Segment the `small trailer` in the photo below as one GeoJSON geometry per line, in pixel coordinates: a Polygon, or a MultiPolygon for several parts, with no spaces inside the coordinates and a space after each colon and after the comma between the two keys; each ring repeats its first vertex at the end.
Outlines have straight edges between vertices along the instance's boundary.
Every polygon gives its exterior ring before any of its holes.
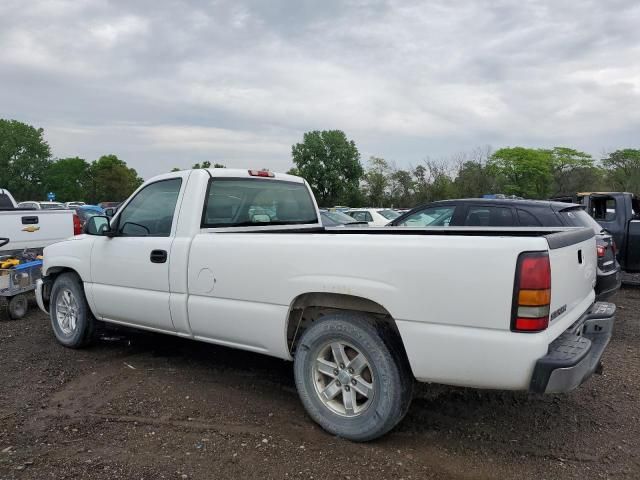
{"type": "MultiPolygon", "coordinates": [[[[26,294],[34,290],[36,285],[36,281],[41,278],[42,264],[42,259],[30,259],[13,254],[5,255],[0,251],[0,272],[0,301],[5,300],[8,308],[8,314],[11,319],[19,319],[25,316],[28,310],[28,299],[26,294]]],[[[9,239],[4,238],[0,238],[0,250],[9,243],[9,239]]]]}

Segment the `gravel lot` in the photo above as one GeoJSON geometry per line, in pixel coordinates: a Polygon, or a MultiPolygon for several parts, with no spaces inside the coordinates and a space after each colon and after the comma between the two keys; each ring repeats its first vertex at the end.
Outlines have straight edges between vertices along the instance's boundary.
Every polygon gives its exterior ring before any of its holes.
{"type": "Polygon", "coordinates": [[[94,347],[79,351],[65,349],[55,342],[46,317],[34,308],[26,320],[0,322],[0,478],[48,479],[77,478],[101,479],[266,478],[316,478],[351,479],[401,478],[474,479],[640,478],[640,287],[624,287],[613,300],[619,306],[615,335],[604,357],[605,371],[571,394],[543,396],[420,385],[408,415],[396,431],[370,444],[355,444],[327,435],[306,417],[295,392],[291,364],[262,356],[160,335],[130,332],[108,332],[94,347]]]}

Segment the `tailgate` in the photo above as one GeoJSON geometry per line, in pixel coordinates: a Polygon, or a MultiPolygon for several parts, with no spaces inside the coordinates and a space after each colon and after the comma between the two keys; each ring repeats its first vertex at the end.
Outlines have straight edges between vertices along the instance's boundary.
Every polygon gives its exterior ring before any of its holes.
{"type": "Polygon", "coordinates": [[[38,210],[15,210],[0,212],[0,229],[3,237],[9,238],[10,242],[2,250],[40,249],[74,235],[73,218],[73,212],[69,210],[52,210],[48,211],[38,210]]]}
{"type": "Polygon", "coordinates": [[[551,290],[550,329],[562,323],[563,330],[573,323],[592,304],[594,297],[593,289],[595,285],[597,272],[597,256],[595,236],[592,229],[582,228],[564,231],[546,236],[549,246],[549,253],[551,268],[551,290]]]}

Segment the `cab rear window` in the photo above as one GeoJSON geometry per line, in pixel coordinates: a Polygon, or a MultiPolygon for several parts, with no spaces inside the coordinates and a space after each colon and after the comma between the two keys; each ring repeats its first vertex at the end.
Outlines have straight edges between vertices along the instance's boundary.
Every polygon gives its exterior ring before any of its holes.
{"type": "Polygon", "coordinates": [[[215,178],[210,180],[203,213],[202,228],[283,225],[294,225],[318,223],[317,215],[314,203],[306,186],[302,183],[256,178],[239,179],[233,178],[215,178]]]}

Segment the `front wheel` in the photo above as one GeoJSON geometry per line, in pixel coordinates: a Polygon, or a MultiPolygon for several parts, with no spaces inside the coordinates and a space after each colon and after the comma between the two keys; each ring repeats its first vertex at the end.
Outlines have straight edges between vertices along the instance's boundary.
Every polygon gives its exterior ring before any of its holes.
{"type": "Polygon", "coordinates": [[[80,348],[89,344],[92,339],[95,326],[95,320],[88,306],[81,281],[74,273],[64,273],[57,277],[52,287],[50,299],[50,317],[53,331],[59,343],[69,348],[80,348]]]}
{"type": "Polygon", "coordinates": [[[302,402],[310,416],[328,432],[350,440],[359,441],[368,441],[385,434],[400,422],[408,409],[412,395],[413,379],[402,354],[394,346],[395,342],[386,337],[387,332],[374,324],[367,316],[355,313],[339,313],[325,317],[305,331],[298,346],[294,361],[294,369],[296,384],[302,402]]]}

